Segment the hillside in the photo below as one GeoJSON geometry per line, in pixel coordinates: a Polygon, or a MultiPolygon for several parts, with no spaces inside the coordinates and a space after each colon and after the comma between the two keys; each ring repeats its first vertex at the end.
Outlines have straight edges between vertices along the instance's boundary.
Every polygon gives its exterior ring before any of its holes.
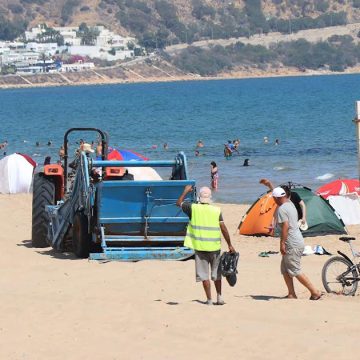
{"type": "Polygon", "coordinates": [[[342,25],[348,22],[356,22],[360,20],[360,0],[345,0],[339,1],[327,0],[236,0],[229,2],[222,0],[106,0],[0,0],[0,38],[8,37],[8,39],[17,35],[27,27],[31,27],[44,22],[51,26],[77,26],[84,22],[90,25],[103,24],[123,35],[136,35],[146,47],[163,47],[177,43],[198,41],[207,38],[224,38],[246,36],[257,33],[266,33],[272,31],[288,32],[306,29],[336,25],[342,25]]]}
{"type": "Polygon", "coordinates": [[[111,68],[98,68],[88,73],[63,76],[47,74],[30,77],[13,76],[1,80],[0,87],[48,84],[53,85],[88,83],[171,80],[178,79],[191,79],[198,77],[228,77],[259,76],[304,73],[321,73],[358,71],[360,60],[360,0],[266,0],[238,0],[230,2],[222,0],[172,0],[4,0],[0,0],[0,40],[11,40],[21,35],[23,31],[44,22],[49,26],[78,26],[85,22],[88,26],[104,25],[122,35],[131,35],[137,37],[141,45],[157,56],[139,59],[135,63],[117,64],[111,68]]]}

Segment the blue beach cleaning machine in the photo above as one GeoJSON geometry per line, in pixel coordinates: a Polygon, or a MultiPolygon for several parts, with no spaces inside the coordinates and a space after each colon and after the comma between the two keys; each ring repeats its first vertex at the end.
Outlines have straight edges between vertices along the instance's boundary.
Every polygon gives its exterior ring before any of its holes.
{"type": "MultiPolygon", "coordinates": [[[[142,161],[107,160],[108,148],[108,137],[105,132],[94,128],[71,128],[64,135],[64,154],[62,164],[45,164],[34,176],[33,188],[32,243],[34,247],[43,247],[50,246],[59,251],[72,251],[77,257],[98,260],[111,260],[134,261],[149,259],[180,260],[193,256],[193,251],[183,246],[186,229],[189,219],[175,203],[186,185],[195,186],[195,180],[188,180],[188,174],[186,156],[180,152],[174,160],[142,161]],[[86,151],[79,151],[73,169],[69,169],[68,154],[68,135],[75,131],[96,131],[101,138],[102,151],[101,160],[92,159],[86,151]],[[132,168],[171,168],[170,180],[128,180],[132,168]]],[[[185,199],[191,202],[195,200],[195,191],[185,199]]]]}

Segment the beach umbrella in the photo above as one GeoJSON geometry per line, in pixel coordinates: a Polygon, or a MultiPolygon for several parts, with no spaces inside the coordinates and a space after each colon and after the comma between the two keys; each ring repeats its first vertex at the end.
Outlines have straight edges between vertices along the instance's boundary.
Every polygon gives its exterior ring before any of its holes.
{"type": "Polygon", "coordinates": [[[317,189],[316,193],[326,199],[330,196],[343,195],[349,194],[352,193],[356,193],[360,196],[360,183],[358,179],[339,179],[324,185],[317,189]]]}
{"type": "Polygon", "coordinates": [[[149,159],[142,155],[138,153],[131,150],[120,149],[116,148],[111,148],[108,155],[108,159],[129,161],[134,160],[140,160],[145,161],[149,160],[149,159]]]}
{"type": "MultiPolygon", "coordinates": [[[[150,160],[139,153],[129,150],[124,150],[115,148],[111,148],[107,158],[110,160],[139,161],[140,160],[145,161],[150,160]]],[[[133,174],[134,180],[162,180],[161,176],[156,172],[156,170],[150,167],[128,167],[127,169],[132,176],[133,174]]],[[[124,168],[119,168],[121,169],[120,174],[123,174],[125,170],[124,168]]],[[[107,174],[110,176],[112,174],[107,174]]]]}

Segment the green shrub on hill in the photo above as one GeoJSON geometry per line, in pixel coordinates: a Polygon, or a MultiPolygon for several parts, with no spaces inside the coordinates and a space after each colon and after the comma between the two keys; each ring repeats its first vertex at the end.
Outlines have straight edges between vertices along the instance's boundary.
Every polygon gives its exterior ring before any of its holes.
{"type": "Polygon", "coordinates": [[[347,68],[360,63],[360,45],[356,44],[347,36],[338,36],[330,38],[330,40],[316,43],[311,43],[303,39],[291,42],[282,42],[278,44],[274,44],[270,49],[260,46],[246,45],[240,42],[226,47],[218,46],[207,49],[202,49],[194,47],[190,47],[179,54],[172,60],[174,64],[184,71],[194,73],[201,75],[215,75],[220,72],[230,69],[237,66],[249,66],[263,68],[265,65],[282,63],[286,66],[297,68],[301,70],[308,69],[316,70],[323,69],[329,69],[332,71],[343,71],[347,68]]]}
{"type": "Polygon", "coordinates": [[[262,11],[261,2],[261,0],[245,0],[245,11],[247,15],[250,29],[254,32],[258,32],[260,28],[262,32],[267,33],[269,30],[269,25],[262,11]]]}
{"type": "Polygon", "coordinates": [[[196,47],[189,47],[181,56],[177,57],[174,64],[184,71],[190,73],[199,74],[203,76],[215,75],[221,71],[225,69],[231,69],[231,62],[228,56],[222,51],[224,49],[220,46],[217,46],[211,49],[206,50],[196,47]]]}
{"type": "Polygon", "coordinates": [[[177,38],[184,42],[186,41],[186,35],[187,29],[185,25],[179,21],[177,14],[177,9],[175,5],[164,0],[159,0],[155,2],[155,7],[161,19],[161,24],[165,26],[168,30],[175,34],[177,38]]]}
{"type": "Polygon", "coordinates": [[[214,20],[216,14],[216,10],[212,7],[206,4],[205,4],[200,0],[192,0],[192,4],[193,8],[192,14],[196,19],[200,20],[209,17],[214,20]]]}
{"type": "Polygon", "coordinates": [[[27,22],[19,18],[13,21],[10,21],[6,19],[1,15],[0,16],[0,40],[13,40],[22,34],[23,34],[27,27],[27,22]]]}
{"type": "Polygon", "coordinates": [[[81,4],[80,0],[66,0],[66,1],[63,6],[61,12],[61,19],[62,19],[64,23],[67,23],[69,21],[73,14],[75,8],[81,4]]]}

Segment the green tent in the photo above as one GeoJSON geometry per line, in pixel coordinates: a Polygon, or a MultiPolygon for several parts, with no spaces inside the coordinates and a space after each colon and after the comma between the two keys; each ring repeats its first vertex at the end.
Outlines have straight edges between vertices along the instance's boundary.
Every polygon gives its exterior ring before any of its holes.
{"type": "MultiPolygon", "coordinates": [[[[323,197],[315,195],[309,188],[289,183],[292,192],[296,192],[304,202],[306,206],[308,230],[302,232],[303,236],[315,236],[333,234],[347,234],[345,226],[342,220],[335,212],[333,208],[323,197]]],[[[269,230],[273,217],[277,207],[269,191],[258,198],[243,217],[238,228],[240,234],[251,236],[274,236],[269,230]]],[[[277,228],[275,229],[275,236],[280,236],[277,228]]]]}
{"type": "Polygon", "coordinates": [[[309,188],[303,187],[295,187],[290,190],[296,192],[306,204],[308,229],[302,232],[303,236],[314,236],[330,234],[345,234],[347,233],[343,222],[339,216],[335,212],[332,206],[323,198],[314,194],[309,188]]]}

